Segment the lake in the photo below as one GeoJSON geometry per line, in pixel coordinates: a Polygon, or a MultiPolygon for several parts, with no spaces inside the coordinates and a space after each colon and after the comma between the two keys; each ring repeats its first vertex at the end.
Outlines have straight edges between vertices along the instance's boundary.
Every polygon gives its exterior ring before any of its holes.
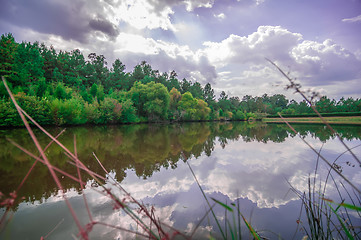
{"type": "MultiPolygon", "coordinates": [[[[76,150],[80,160],[91,170],[105,177],[106,175],[92,153],[94,153],[109,172],[103,186],[112,190],[114,194],[128,203],[137,213],[137,205],[114,184],[113,178],[136,199],[150,209],[154,206],[154,214],[162,223],[189,235],[198,224],[194,239],[209,239],[210,234],[216,238],[221,238],[221,234],[208,205],[191,171],[193,171],[214,212],[225,234],[231,240],[231,232],[225,222],[238,221],[238,215],[233,215],[220,204],[216,203],[212,198],[230,206],[235,205],[259,235],[272,239],[300,239],[307,234],[300,227],[306,224],[305,214],[301,210],[301,201],[290,186],[302,192],[308,192],[308,178],[312,181],[317,166],[316,185],[323,184],[330,168],[303,142],[301,138],[307,141],[328,160],[336,167],[360,189],[361,183],[361,174],[360,167],[336,137],[322,125],[294,125],[299,135],[294,134],[286,125],[274,124],[235,122],[206,123],[154,124],[84,127],[70,127],[57,139],[74,153],[74,135],[76,140],[76,150]]],[[[59,189],[45,166],[38,162],[18,194],[22,199],[17,201],[6,217],[9,221],[0,233],[0,239],[39,239],[47,236],[47,239],[72,239],[78,236],[79,231],[59,189]]],[[[118,230],[98,223],[93,227],[89,236],[93,239],[135,239],[134,234],[119,228],[142,232],[139,225],[104,193],[104,189],[83,171],[82,179],[87,181],[85,192],[86,203],[91,212],[89,216],[79,184],[62,174],[58,174],[67,197],[82,225],[89,223],[90,217],[95,221],[118,226],[118,230]]],[[[0,147],[0,191],[7,196],[16,189],[35,161],[7,141],[8,137],[38,156],[38,152],[24,128],[11,130],[1,130],[0,147]]],[[[357,156],[361,157],[361,126],[335,126],[335,129],[357,156]]],[[[46,150],[46,154],[52,164],[72,175],[77,177],[77,170],[61,148],[53,144],[46,150]]],[[[336,173],[332,172],[335,183],[331,182],[327,187],[325,197],[338,202],[342,201],[335,186],[343,182],[350,195],[354,194],[350,188],[336,173]]],[[[34,131],[43,148],[51,141],[39,131],[34,131]]],[[[246,239],[253,238],[242,220],[241,227],[241,235],[246,239]]],[[[351,217],[359,227],[361,221],[355,212],[350,211],[351,217]]],[[[63,129],[55,128],[47,128],[51,134],[56,135],[63,129]]],[[[348,202],[349,198],[347,194],[342,194],[341,198],[348,202]]],[[[1,208],[0,216],[4,215],[5,209],[1,208]]]]}

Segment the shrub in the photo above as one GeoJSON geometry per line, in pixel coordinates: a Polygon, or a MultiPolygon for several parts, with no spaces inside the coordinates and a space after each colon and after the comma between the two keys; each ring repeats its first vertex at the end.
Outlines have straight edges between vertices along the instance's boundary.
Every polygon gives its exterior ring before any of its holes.
{"type": "Polygon", "coordinates": [[[234,115],[233,113],[232,120],[246,120],[247,118],[246,112],[245,114],[243,111],[239,110],[238,109],[234,115]]]}
{"type": "Polygon", "coordinates": [[[41,99],[35,96],[28,96],[21,92],[14,96],[18,103],[20,107],[31,116],[40,124],[45,125],[53,124],[53,121],[51,117],[50,103],[49,103],[48,99],[44,98],[41,99]]]}
{"type": "Polygon", "coordinates": [[[120,120],[122,113],[122,107],[121,105],[117,100],[109,98],[105,98],[102,102],[101,100],[99,107],[100,115],[99,123],[103,124],[110,123],[115,123],[120,122],[120,120]]]}
{"type": "Polygon", "coordinates": [[[99,108],[99,103],[96,101],[95,101],[92,103],[91,104],[86,102],[84,105],[84,109],[88,124],[89,123],[100,124],[100,118],[101,114],[99,108]]]}
{"type": "Polygon", "coordinates": [[[19,116],[16,109],[12,102],[8,101],[7,99],[3,98],[4,99],[0,99],[0,126],[19,126],[23,125],[23,124],[20,117],[19,116]]]}
{"type": "Polygon", "coordinates": [[[72,125],[83,124],[87,122],[87,120],[85,117],[85,113],[83,101],[82,103],[81,100],[77,98],[73,98],[66,100],[62,100],[56,99],[51,102],[51,114],[56,125],[72,125]]]}

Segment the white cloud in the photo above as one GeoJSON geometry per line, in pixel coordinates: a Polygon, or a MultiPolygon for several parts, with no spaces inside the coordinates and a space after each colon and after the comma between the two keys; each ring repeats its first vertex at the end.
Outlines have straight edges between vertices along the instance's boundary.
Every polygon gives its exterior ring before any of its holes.
{"type": "Polygon", "coordinates": [[[342,19],[342,22],[350,22],[348,23],[360,22],[361,20],[361,15],[359,15],[357,16],[352,18],[348,18],[342,19]]]}
{"type": "Polygon", "coordinates": [[[259,26],[257,31],[245,37],[232,34],[226,39],[221,42],[204,42],[205,49],[204,52],[210,59],[211,63],[213,63],[217,66],[224,66],[230,63],[236,63],[240,64],[249,63],[258,64],[263,63],[265,57],[276,59],[288,59],[290,58],[288,53],[297,43],[302,38],[301,34],[291,32],[279,26],[259,26]]]}
{"type": "Polygon", "coordinates": [[[213,6],[214,2],[214,0],[185,0],[184,3],[186,6],[187,11],[192,11],[196,8],[204,7],[207,8],[211,8],[213,6]]]}
{"type": "Polygon", "coordinates": [[[155,7],[151,2],[144,0],[129,0],[124,2],[115,8],[113,12],[116,18],[129,24],[134,27],[138,29],[142,29],[146,28],[151,29],[161,28],[165,30],[175,30],[170,20],[170,15],[174,14],[170,6],[165,6],[160,9],[155,9],[155,7]]]}
{"type": "Polygon", "coordinates": [[[330,82],[341,81],[348,81],[360,77],[360,67],[361,61],[351,52],[329,39],[328,39],[321,43],[313,41],[308,41],[306,40],[294,47],[291,54],[295,61],[295,66],[300,76],[307,80],[309,84],[316,85],[321,85],[330,84],[330,82]]]}
{"type": "Polygon", "coordinates": [[[223,13],[219,13],[221,14],[214,14],[214,18],[215,17],[219,19],[222,20],[226,18],[226,15],[223,13]]]}
{"type": "MultiPolygon", "coordinates": [[[[293,76],[302,81],[302,85],[308,88],[312,86],[324,89],[333,82],[342,81],[354,84],[349,88],[359,88],[354,83],[355,79],[361,80],[361,62],[356,55],[329,39],[322,42],[304,40],[301,34],[292,32],[279,26],[260,26],[257,31],[247,36],[240,36],[232,34],[227,38],[220,42],[204,42],[204,49],[200,52],[209,58],[211,63],[215,65],[218,71],[228,71],[232,73],[225,75],[218,81],[224,90],[229,89],[232,93],[240,96],[245,95],[245,91],[249,95],[261,95],[267,91],[267,93],[279,93],[283,89],[273,87],[279,85],[281,77],[277,71],[269,65],[265,58],[268,58],[274,61],[287,72],[289,69],[293,76]],[[225,85],[228,81],[229,85],[225,85]]],[[[282,88],[288,83],[285,82],[282,88]]]]}

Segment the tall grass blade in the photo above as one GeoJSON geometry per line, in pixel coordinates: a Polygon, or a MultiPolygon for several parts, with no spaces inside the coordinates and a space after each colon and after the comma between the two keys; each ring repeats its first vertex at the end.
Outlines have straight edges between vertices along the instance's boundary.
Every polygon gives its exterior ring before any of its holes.
{"type": "Polygon", "coordinates": [[[322,199],[324,200],[331,203],[339,205],[338,206],[338,208],[341,206],[352,210],[361,211],[361,207],[356,206],[351,204],[345,203],[336,203],[332,200],[324,198],[322,199]]]}
{"type": "Polygon", "coordinates": [[[233,212],[233,209],[229,206],[228,205],[221,202],[217,200],[212,197],[211,198],[214,202],[215,200],[215,202],[223,207],[227,210],[231,212],[233,212]]]}
{"type": "Polygon", "coordinates": [[[243,214],[240,213],[242,218],[245,223],[247,227],[250,231],[254,238],[258,240],[261,240],[260,236],[256,233],[256,232],[248,222],[243,215],[243,214]]]}
{"type": "Polygon", "coordinates": [[[344,222],[340,216],[337,212],[337,210],[333,209],[331,205],[329,204],[328,204],[331,209],[338,219],[345,233],[348,238],[348,239],[353,240],[354,240],[354,238],[348,230],[345,225],[344,222]]]}
{"type": "MultiPolygon", "coordinates": [[[[194,172],[189,163],[188,161],[187,163],[188,165],[192,174],[195,179],[195,180],[203,195],[203,196],[205,199],[207,203],[209,208],[211,208],[211,206],[208,200],[208,199],[205,194],[194,172]]],[[[216,216],[212,208],[211,211],[211,212],[221,233],[223,238],[226,239],[226,237],[224,233],[216,216]]]]}

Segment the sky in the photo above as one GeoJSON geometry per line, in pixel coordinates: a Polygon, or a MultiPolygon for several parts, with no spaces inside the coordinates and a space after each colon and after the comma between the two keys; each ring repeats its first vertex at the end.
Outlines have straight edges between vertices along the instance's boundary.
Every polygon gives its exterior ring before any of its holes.
{"type": "Polygon", "coordinates": [[[17,42],[27,41],[44,43],[48,46],[53,45],[56,50],[72,51],[79,48],[85,56],[93,52],[104,55],[110,69],[115,59],[120,59],[126,66],[126,72],[131,72],[136,65],[145,60],[155,69],[164,72],[176,71],[180,80],[184,78],[193,82],[197,81],[204,85],[209,82],[215,90],[217,97],[223,89],[229,96],[255,96],[283,94],[292,99],[301,100],[292,90],[284,90],[288,82],[265,58],[272,60],[293,78],[302,85],[302,89],[315,91],[334,99],[345,97],[361,98],[361,0],[355,0],[213,0],[0,0],[0,34],[12,33],[17,42]]]}

